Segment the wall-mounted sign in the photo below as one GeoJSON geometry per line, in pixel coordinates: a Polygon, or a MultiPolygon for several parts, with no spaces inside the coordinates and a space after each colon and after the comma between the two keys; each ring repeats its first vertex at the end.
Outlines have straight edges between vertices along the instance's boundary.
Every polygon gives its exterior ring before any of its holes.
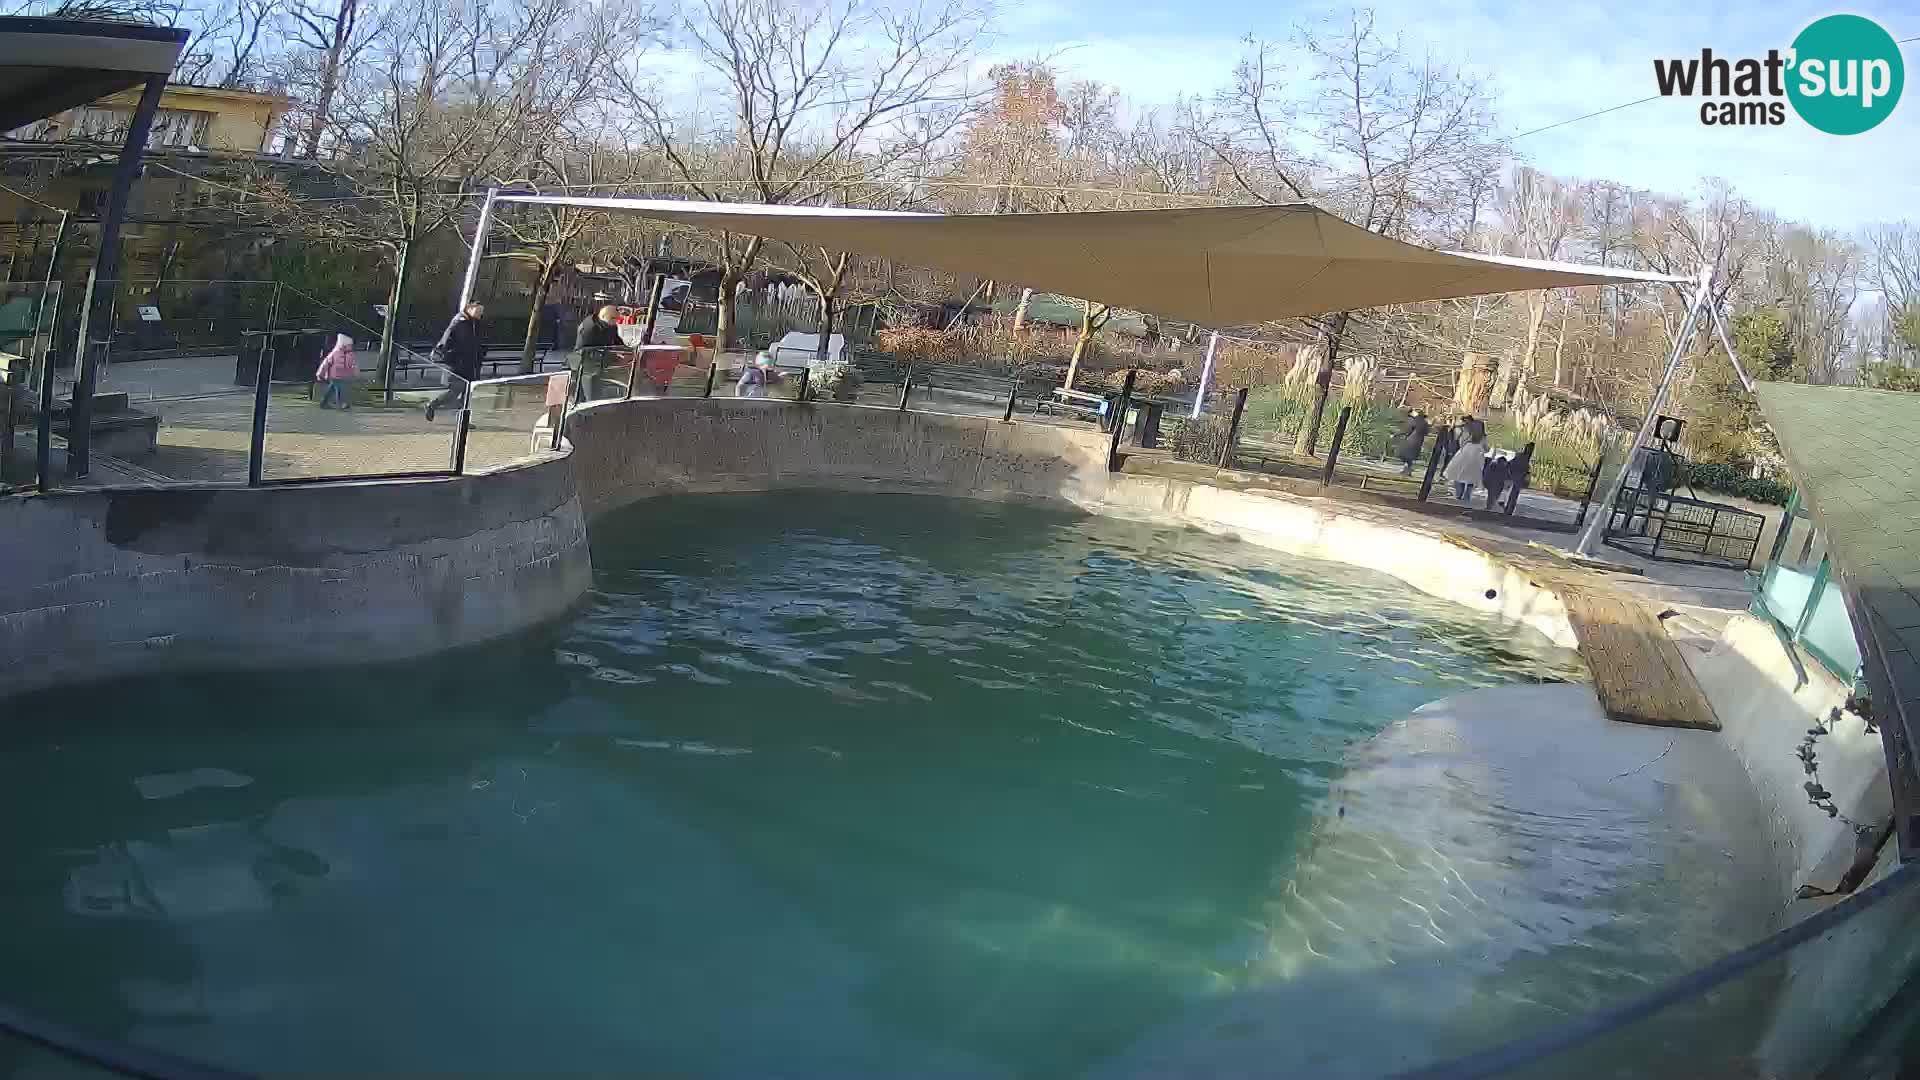
{"type": "Polygon", "coordinates": [[[160,310],[155,306],[139,306],[138,310],[141,320],[147,322],[158,322],[162,320],[160,310]]]}

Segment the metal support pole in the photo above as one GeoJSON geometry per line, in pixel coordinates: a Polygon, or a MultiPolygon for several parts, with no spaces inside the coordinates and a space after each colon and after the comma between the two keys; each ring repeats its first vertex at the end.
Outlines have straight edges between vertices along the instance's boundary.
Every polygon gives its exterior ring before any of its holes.
{"type": "Polygon", "coordinates": [[[1198,418],[1213,374],[1220,337],[1219,331],[1214,331],[1210,337],[1201,374],[1190,413],[1189,419],[1198,418]]]}
{"type": "Polygon", "coordinates": [[[1593,520],[1586,524],[1573,550],[1576,555],[1590,557],[1636,462],[1649,440],[1655,423],[1663,408],[1681,362],[1689,348],[1703,306],[1707,305],[1712,279],[1712,267],[1705,267],[1701,270],[1681,328],[1677,335],[1661,382],[1647,408],[1647,413],[1628,451],[1622,467],[1611,484],[1593,520]]]}
{"type": "Polygon", "coordinates": [[[1011,422],[1015,411],[1018,389],[1018,378],[1012,380],[1006,407],[1003,416],[1003,422],[1011,422]]]}
{"type": "MultiPolygon", "coordinates": [[[[657,325],[657,319],[667,275],[663,273],[655,276],[651,290],[640,342],[641,347],[650,344],[657,325]]],[[[628,378],[625,397],[630,400],[639,377],[642,352],[636,351],[628,378]]]]}
{"type": "Polygon", "coordinates": [[[901,393],[896,411],[906,411],[913,381],[913,371],[909,367],[904,373],[901,384],[901,393]]]}
{"type": "Polygon", "coordinates": [[[801,402],[808,400],[811,367],[801,369],[799,384],[795,400],[801,402]]]}
{"type": "Polygon", "coordinates": [[[1229,426],[1217,463],[1217,468],[1225,469],[1234,466],[1237,449],[1237,440],[1248,395],[1250,388],[1243,387],[1237,392],[1229,426]]]}
{"type": "Polygon", "coordinates": [[[1452,428],[1443,426],[1436,434],[1434,444],[1418,495],[1418,500],[1422,502],[1427,501],[1447,448],[1453,437],[1452,428]]]}
{"type": "Polygon", "coordinates": [[[1119,396],[1116,400],[1112,423],[1108,462],[1109,472],[1116,472],[1120,470],[1120,460],[1119,449],[1125,428],[1125,418],[1137,376],[1137,369],[1131,367],[1126,374],[1119,396]]]}
{"type": "Polygon", "coordinates": [[[487,191],[477,225],[459,298],[458,309],[462,311],[471,302],[486,244],[493,220],[496,199],[499,194],[498,187],[490,187],[487,191]]]}
{"type": "Polygon", "coordinates": [[[1592,498],[1604,466],[1605,456],[1605,444],[1602,443],[1589,477],[1589,481],[1582,499],[1576,518],[1575,525],[1579,527],[1584,525],[1592,498]]]}
{"type": "Polygon", "coordinates": [[[1322,484],[1323,488],[1331,485],[1334,475],[1340,450],[1352,409],[1351,405],[1343,406],[1337,419],[1322,476],[1322,484]]]}
{"type": "MultiPolygon", "coordinates": [[[[68,435],[68,474],[73,477],[86,477],[90,467],[90,444],[93,397],[97,379],[97,367],[91,342],[93,314],[99,284],[106,283],[110,297],[117,284],[121,228],[128,200],[168,76],[158,75],[148,78],[130,123],[109,190],[107,211],[102,223],[98,249],[81,308],[76,360],[76,376],[68,435]]],[[[111,319],[106,330],[111,341],[111,319]]]]}
{"type": "Polygon", "coordinates": [[[706,377],[702,396],[706,398],[712,398],[718,363],[718,354],[716,350],[716,356],[714,361],[710,363],[706,377]]]}
{"type": "Polygon", "coordinates": [[[248,462],[248,486],[259,486],[262,481],[265,444],[271,388],[271,378],[277,354],[274,344],[274,334],[281,295],[281,284],[275,283],[256,373],[254,406],[252,418],[248,462]]]}
{"type": "MultiPolygon", "coordinates": [[[[54,367],[55,335],[49,327],[47,345],[42,351],[40,377],[38,388],[39,404],[36,451],[36,475],[39,490],[44,493],[51,489],[51,434],[54,393],[54,367]]],[[[35,318],[36,332],[41,323],[47,295],[57,271],[57,265],[69,222],[69,211],[62,210],[43,284],[43,290],[35,318]]],[[[59,304],[55,302],[54,323],[59,322],[59,304]]]]}

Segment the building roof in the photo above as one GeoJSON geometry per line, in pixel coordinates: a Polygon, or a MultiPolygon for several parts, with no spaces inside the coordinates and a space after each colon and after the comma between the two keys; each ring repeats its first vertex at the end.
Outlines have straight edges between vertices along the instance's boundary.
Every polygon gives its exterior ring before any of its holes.
{"type": "Polygon", "coordinates": [[[170,73],[188,37],[185,29],[102,22],[32,18],[0,18],[0,131],[6,131],[145,83],[150,77],[170,73]]]}
{"type": "Polygon", "coordinates": [[[1635,281],[1682,282],[1690,279],[1616,269],[1438,251],[1378,235],[1307,204],[1005,215],[947,215],[817,207],[621,198],[502,195],[504,201],[583,206],[887,258],[913,265],[1006,281],[1217,328],[1330,312],[1480,294],[1635,281]]]}
{"type": "MultiPolygon", "coordinates": [[[[1845,597],[1875,701],[1875,713],[1884,724],[1897,717],[1908,761],[1903,769],[1890,769],[1896,780],[1912,778],[1910,751],[1920,714],[1920,394],[1842,387],[1767,383],[1754,388],[1763,414],[1776,435],[1800,496],[1826,537],[1831,579],[1838,581],[1845,597]]],[[[1909,821],[1899,830],[1904,844],[1920,832],[1920,822],[1909,821]]]]}

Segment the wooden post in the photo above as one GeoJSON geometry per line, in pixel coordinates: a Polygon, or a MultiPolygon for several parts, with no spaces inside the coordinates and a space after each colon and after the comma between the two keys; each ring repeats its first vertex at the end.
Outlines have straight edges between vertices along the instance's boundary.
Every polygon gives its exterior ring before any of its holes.
{"type": "Polygon", "coordinates": [[[1230,425],[1217,462],[1217,468],[1229,468],[1233,466],[1237,447],[1237,439],[1249,390],[1243,386],[1237,393],[1231,416],[1230,425]]]}
{"type": "Polygon", "coordinates": [[[715,359],[710,364],[706,378],[702,397],[712,398],[720,351],[716,348],[715,359]]]}
{"type": "Polygon", "coordinates": [[[1334,475],[1339,454],[1352,409],[1351,405],[1343,406],[1337,419],[1322,476],[1322,487],[1330,486],[1334,475]]]}
{"type": "Polygon", "coordinates": [[[1003,422],[1011,422],[1014,414],[1019,383],[1017,377],[1012,379],[1007,403],[1003,417],[1003,422]]]}
{"type": "Polygon", "coordinates": [[[911,367],[906,367],[902,377],[900,397],[896,411],[906,411],[913,380],[913,375],[911,367]]]}
{"type": "Polygon", "coordinates": [[[811,367],[802,369],[795,400],[804,403],[808,398],[811,367]]]}
{"type": "Polygon", "coordinates": [[[1433,448],[1420,489],[1418,499],[1423,502],[1427,500],[1448,446],[1453,439],[1452,428],[1443,426],[1436,434],[1433,448]]]}

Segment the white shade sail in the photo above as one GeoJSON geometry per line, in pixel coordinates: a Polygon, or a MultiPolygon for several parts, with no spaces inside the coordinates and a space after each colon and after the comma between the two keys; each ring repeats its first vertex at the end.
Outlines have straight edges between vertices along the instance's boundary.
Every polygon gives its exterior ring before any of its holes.
{"type": "Polygon", "coordinates": [[[1438,251],[1380,236],[1307,204],[1002,215],[949,215],[850,209],[603,197],[500,194],[500,202],[568,205],[632,213],[710,230],[749,234],[1003,281],[1215,327],[1480,294],[1633,282],[1688,282],[1687,278],[1625,270],[1438,251]]]}

